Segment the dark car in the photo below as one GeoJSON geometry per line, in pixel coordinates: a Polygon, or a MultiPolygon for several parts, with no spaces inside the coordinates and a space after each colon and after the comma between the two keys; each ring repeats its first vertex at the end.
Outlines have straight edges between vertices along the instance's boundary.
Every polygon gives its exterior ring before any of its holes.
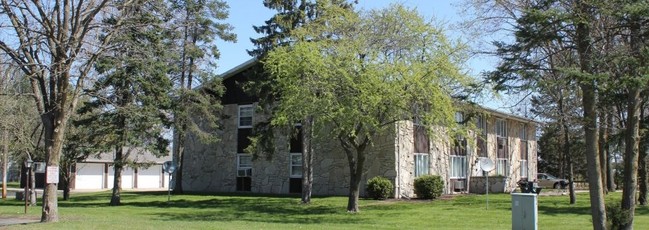
{"type": "Polygon", "coordinates": [[[552,188],[557,189],[559,188],[564,189],[568,185],[568,181],[569,180],[556,178],[556,177],[546,173],[538,173],[537,176],[537,180],[538,186],[545,188],[552,188]]]}

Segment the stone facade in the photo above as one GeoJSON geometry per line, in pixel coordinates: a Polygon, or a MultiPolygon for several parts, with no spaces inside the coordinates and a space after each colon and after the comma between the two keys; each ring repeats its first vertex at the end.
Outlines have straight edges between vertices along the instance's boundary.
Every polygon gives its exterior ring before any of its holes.
{"type": "MultiPolygon", "coordinates": [[[[187,191],[210,192],[236,192],[237,160],[237,136],[237,105],[224,105],[224,112],[229,115],[224,118],[219,142],[208,144],[197,142],[193,136],[188,137],[185,161],[183,187],[187,191]]],[[[375,141],[375,144],[368,149],[368,156],[362,181],[366,181],[375,176],[382,176],[391,180],[395,187],[394,196],[401,198],[415,197],[414,190],[415,169],[413,123],[409,121],[396,122],[393,129],[389,129],[375,141]]],[[[451,164],[451,147],[449,139],[443,135],[443,129],[439,128],[436,135],[431,136],[429,158],[429,173],[444,178],[444,193],[449,194],[461,192],[484,193],[485,179],[477,163],[479,158],[474,141],[469,144],[467,156],[467,178],[450,178],[451,164]],[[452,183],[462,179],[468,186],[462,191],[455,190],[452,183]]],[[[346,156],[337,141],[323,133],[315,139],[314,176],[313,195],[346,195],[349,191],[349,167],[346,156]]],[[[490,192],[509,192],[516,188],[516,183],[520,178],[520,142],[519,134],[522,122],[494,116],[488,119],[487,144],[487,154],[490,159],[496,159],[496,150],[495,119],[505,119],[507,123],[508,174],[497,177],[495,170],[490,172],[490,192]]],[[[289,193],[290,167],[290,153],[286,144],[277,144],[276,155],[269,159],[262,157],[252,161],[251,192],[279,194],[289,193]]],[[[529,124],[527,145],[529,151],[528,178],[536,178],[536,141],[534,140],[535,126],[529,124]]],[[[361,185],[361,195],[365,194],[365,184],[361,185]]],[[[277,139],[277,143],[286,143],[287,140],[277,139]]],[[[255,116],[254,122],[258,122],[261,116],[255,116]]]]}
{"type": "MultiPolygon", "coordinates": [[[[208,144],[201,143],[193,136],[188,136],[183,169],[183,189],[187,191],[206,192],[236,192],[237,158],[237,127],[237,105],[224,105],[224,113],[228,115],[223,121],[219,142],[208,144]]],[[[321,133],[315,141],[314,152],[314,174],[313,195],[346,195],[349,191],[349,165],[345,154],[337,141],[322,141],[321,139],[335,140],[321,133]]],[[[290,154],[287,145],[277,144],[276,154],[269,159],[262,157],[252,161],[251,192],[276,194],[289,193],[290,163],[290,154]]],[[[374,145],[368,148],[368,159],[365,165],[365,172],[361,181],[366,181],[375,176],[382,176],[392,179],[396,178],[395,157],[394,153],[395,146],[394,137],[394,129],[389,129],[388,135],[379,136],[374,145]]],[[[277,139],[277,143],[286,143],[287,140],[277,139]]],[[[361,185],[361,194],[364,194],[365,187],[361,185]]],[[[255,118],[254,122],[259,122],[255,118]]]]}
{"type": "MultiPolygon", "coordinates": [[[[428,153],[418,153],[419,158],[423,154],[428,156],[428,173],[441,176],[444,181],[444,193],[449,194],[460,192],[484,192],[485,179],[478,165],[479,157],[486,157],[495,161],[497,155],[496,121],[501,120],[506,123],[507,167],[507,175],[501,175],[501,180],[495,180],[492,191],[509,192],[516,188],[516,183],[521,177],[520,151],[521,141],[520,135],[522,127],[527,127],[528,171],[528,178],[532,179],[536,178],[536,123],[530,120],[487,109],[482,110],[486,123],[486,153],[481,156],[476,145],[478,135],[471,131],[467,136],[468,141],[465,164],[466,176],[457,176],[457,171],[452,171],[452,142],[442,128],[436,128],[428,141],[428,153]]],[[[222,99],[224,104],[221,128],[218,133],[220,141],[208,144],[204,144],[191,134],[187,136],[183,169],[183,189],[187,191],[204,192],[235,192],[239,182],[237,164],[238,155],[244,154],[240,147],[243,133],[238,123],[239,105],[254,104],[257,100],[254,95],[247,95],[240,87],[256,71],[248,71],[258,64],[254,59],[224,73],[223,80],[226,92],[222,99]]],[[[394,197],[399,198],[414,197],[414,181],[417,168],[415,164],[415,130],[412,121],[399,121],[376,138],[373,145],[367,149],[368,153],[362,181],[366,181],[375,176],[382,176],[391,180],[394,186],[394,197]]],[[[347,158],[336,138],[323,131],[314,140],[313,195],[348,195],[350,176],[347,158]]],[[[249,192],[280,194],[289,193],[295,180],[290,178],[291,166],[290,140],[279,138],[275,140],[277,148],[271,159],[262,157],[253,161],[249,183],[249,192]]],[[[252,123],[260,122],[268,116],[254,115],[252,123]]],[[[489,181],[496,176],[496,170],[489,172],[489,181]]],[[[361,195],[365,195],[365,184],[361,183],[361,195]]]]}

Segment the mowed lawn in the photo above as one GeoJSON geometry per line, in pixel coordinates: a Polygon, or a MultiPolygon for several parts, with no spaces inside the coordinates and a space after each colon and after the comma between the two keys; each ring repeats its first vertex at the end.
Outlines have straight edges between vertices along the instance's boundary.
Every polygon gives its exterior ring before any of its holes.
{"type": "MultiPolygon", "coordinates": [[[[227,194],[211,195],[174,195],[168,204],[166,192],[125,192],[122,198],[123,205],[118,207],[107,206],[111,195],[107,192],[93,193],[73,194],[70,201],[59,201],[60,223],[13,225],[8,229],[511,229],[511,196],[507,194],[489,194],[489,209],[486,209],[486,195],[459,195],[432,201],[414,200],[389,200],[383,201],[361,200],[361,213],[351,214],[345,212],[347,197],[315,197],[310,205],[300,205],[298,197],[287,197],[227,194]]],[[[539,229],[592,229],[587,193],[579,193],[577,205],[572,206],[568,205],[568,196],[539,196],[539,229]]],[[[0,201],[0,217],[23,217],[23,203],[15,200],[0,201]]],[[[635,220],[636,229],[642,229],[649,226],[649,207],[638,207],[635,220]]],[[[40,207],[30,207],[27,216],[37,219],[40,215],[40,207]]],[[[619,203],[621,192],[607,195],[609,202],[619,203]]]]}

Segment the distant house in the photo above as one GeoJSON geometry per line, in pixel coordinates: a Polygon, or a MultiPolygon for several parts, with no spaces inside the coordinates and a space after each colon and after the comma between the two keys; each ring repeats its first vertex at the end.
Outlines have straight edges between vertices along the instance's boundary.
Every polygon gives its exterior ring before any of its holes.
{"type": "MultiPolygon", "coordinates": [[[[479,158],[490,158],[497,167],[489,173],[490,188],[491,192],[508,192],[514,189],[519,178],[536,178],[536,143],[535,134],[537,123],[531,120],[487,109],[481,109],[476,119],[472,120],[481,130],[463,140],[451,142],[449,138],[439,138],[433,141],[427,136],[424,128],[406,120],[397,123],[386,133],[382,134],[369,150],[372,154],[365,163],[366,171],[362,180],[366,181],[375,176],[390,178],[395,188],[394,196],[398,198],[414,197],[413,183],[415,178],[427,174],[441,175],[445,183],[445,193],[472,192],[485,193],[485,176],[477,165],[479,158]]],[[[250,144],[248,138],[253,132],[253,125],[265,118],[255,114],[257,99],[254,95],[247,95],[241,88],[242,83],[249,81],[260,65],[256,60],[250,60],[223,74],[222,80],[226,90],[222,102],[225,115],[219,135],[220,142],[209,144],[200,143],[191,135],[187,137],[183,170],[183,187],[184,191],[207,192],[230,192],[243,191],[278,194],[301,192],[302,167],[301,162],[301,140],[299,136],[291,139],[277,138],[277,152],[270,161],[263,158],[255,160],[243,150],[250,144]]],[[[337,141],[322,140],[315,144],[313,195],[347,195],[349,191],[349,170],[346,156],[337,141]]],[[[463,115],[458,112],[458,120],[463,115]]],[[[361,194],[365,192],[362,185],[361,194]]]]}
{"type": "MultiPolygon", "coordinates": [[[[133,167],[127,166],[122,172],[122,189],[145,189],[168,188],[169,179],[168,174],[162,172],[162,166],[163,162],[172,160],[170,156],[167,156],[158,158],[148,152],[145,151],[140,154],[131,154],[130,160],[136,163],[133,167]]],[[[97,156],[92,156],[81,162],[76,163],[72,170],[74,175],[71,182],[70,186],[72,190],[97,189],[112,189],[114,180],[114,169],[113,165],[114,153],[104,153],[97,156]]]]}

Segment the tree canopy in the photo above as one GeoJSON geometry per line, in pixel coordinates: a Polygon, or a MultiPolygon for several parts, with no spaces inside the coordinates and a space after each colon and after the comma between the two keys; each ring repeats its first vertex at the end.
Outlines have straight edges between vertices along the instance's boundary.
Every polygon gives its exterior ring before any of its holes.
{"type": "Polygon", "coordinates": [[[335,5],[319,2],[322,6],[320,16],[310,23],[291,32],[290,45],[274,48],[262,62],[275,83],[274,88],[281,96],[271,123],[280,125],[291,124],[308,116],[314,117],[314,132],[319,133],[326,129],[333,139],[339,141],[347,156],[350,167],[350,195],[347,211],[357,212],[360,180],[365,160],[371,153],[364,151],[372,144],[375,138],[400,121],[414,119],[419,123],[430,127],[434,125],[455,127],[453,95],[459,95],[470,81],[461,70],[461,63],[466,58],[463,44],[447,40],[442,28],[425,19],[414,10],[398,5],[393,5],[386,9],[358,13],[335,5]]]}

